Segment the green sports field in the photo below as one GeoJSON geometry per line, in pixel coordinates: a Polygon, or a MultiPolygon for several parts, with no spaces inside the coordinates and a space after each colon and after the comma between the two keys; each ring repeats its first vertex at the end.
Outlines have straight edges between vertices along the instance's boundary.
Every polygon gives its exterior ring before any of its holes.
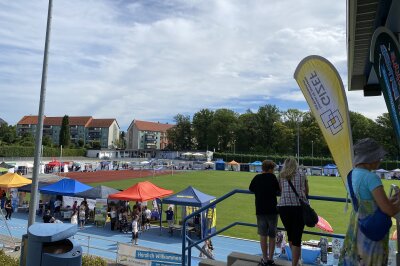
{"type": "MultiPolygon", "coordinates": [[[[97,183],[93,183],[90,185],[97,185],[101,184],[119,189],[125,189],[139,182],[148,180],[158,186],[178,192],[190,185],[203,192],[217,197],[217,198],[235,189],[246,189],[255,173],[243,172],[219,171],[195,171],[193,172],[175,173],[172,175],[168,175],[145,178],[138,178],[120,181],[97,183]]],[[[244,194],[237,194],[217,205],[217,228],[221,228],[231,223],[236,221],[256,223],[254,201],[254,195],[244,194]]],[[[334,229],[334,233],[345,234],[351,208],[349,203],[347,214],[344,210],[346,208],[344,203],[320,201],[313,200],[311,204],[318,214],[326,219],[334,229]]],[[[332,177],[313,176],[309,177],[310,195],[317,196],[346,197],[345,189],[341,178],[332,177]]],[[[225,235],[249,239],[258,239],[256,232],[256,228],[250,227],[238,226],[222,233],[225,235]]],[[[400,181],[388,181],[384,180],[385,190],[389,191],[390,184],[400,181]]],[[[316,236],[304,235],[303,239],[319,239],[316,236]]],[[[321,231],[318,229],[306,229],[308,230],[321,231]]]]}

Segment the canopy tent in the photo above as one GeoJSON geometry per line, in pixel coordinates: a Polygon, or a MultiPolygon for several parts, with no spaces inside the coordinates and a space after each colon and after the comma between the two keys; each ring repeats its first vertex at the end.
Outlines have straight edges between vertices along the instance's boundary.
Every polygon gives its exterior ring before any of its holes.
{"type": "Polygon", "coordinates": [[[250,172],[262,172],[262,162],[260,161],[254,161],[254,162],[249,164],[250,166],[250,172]]]}
{"type": "Polygon", "coordinates": [[[191,206],[198,207],[202,207],[214,200],[215,198],[214,196],[208,195],[196,189],[191,186],[190,186],[185,189],[177,193],[163,199],[162,203],[178,205],[191,206]]]}
{"type": "Polygon", "coordinates": [[[229,165],[229,170],[234,171],[240,171],[240,164],[234,160],[233,160],[227,164],[229,165]]]}
{"type": "MultiPolygon", "coordinates": [[[[29,185],[25,185],[18,188],[18,191],[23,192],[31,192],[32,186],[32,184],[27,184],[29,185]]],[[[53,182],[39,181],[38,184],[38,188],[41,189],[43,187],[53,184],[53,182]]]]}
{"type": "Polygon", "coordinates": [[[7,173],[5,174],[0,176],[0,187],[9,188],[15,188],[23,186],[32,183],[32,180],[26,178],[19,175],[15,173],[7,173]]]}
{"type": "MultiPolygon", "coordinates": [[[[215,197],[204,193],[190,186],[185,189],[175,194],[165,198],[162,200],[162,204],[172,204],[176,205],[187,206],[188,207],[182,209],[182,217],[184,217],[195,211],[195,209],[189,207],[194,207],[199,208],[203,207],[215,200],[215,197]]],[[[215,206],[205,211],[202,212],[200,216],[201,227],[201,236],[203,237],[216,231],[216,210],[215,206]]]]}
{"type": "Polygon", "coordinates": [[[184,152],[186,153],[182,153],[181,155],[186,156],[190,156],[194,155],[190,152],[184,152]]]}
{"type": "Polygon", "coordinates": [[[140,182],[131,187],[130,187],[123,191],[113,194],[109,195],[108,199],[113,199],[131,201],[137,201],[142,202],[171,195],[174,191],[161,188],[148,181],[143,181],[145,182],[140,182]]]}
{"type": "Polygon", "coordinates": [[[215,170],[220,170],[224,171],[225,169],[225,162],[222,160],[217,160],[215,163],[215,170]]]}
{"type": "Polygon", "coordinates": [[[66,178],[63,179],[53,184],[40,188],[40,193],[44,194],[61,195],[70,196],[74,196],[78,193],[92,188],[92,187],[75,180],[66,178]]]}
{"type": "Polygon", "coordinates": [[[119,192],[120,191],[113,188],[101,185],[98,186],[76,194],[75,196],[77,197],[93,199],[107,199],[110,194],[114,194],[119,192]]]}
{"type": "Polygon", "coordinates": [[[323,174],[326,176],[338,176],[339,173],[338,170],[337,166],[334,164],[328,164],[322,167],[323,169],[323,174]]]}
{"type": "Polygon", "coordinates": [[[0,167],[7,168],[8,169],[13,168],[16,166],[3,162],[1,162],[0,165],[0,167]]]}
{"type": "Polygon", "coordinates": [[[47,165],[51,167],[58,166],[63,166],[64,164],[65,163],[56,160],[52,160],[52,161],[47,164],[47,165]]]}
{"type": "Polygon", "coordinates": [[[201,153],[194,153],[191,155],[199,157],[204,157],[205,155],[201,153]]]}
{"type": "Polygon", "coordinates": [[[384,169],[379,169],[374,172],[382,179],[391,179],[391,176],[390,172],[384,169]]]}

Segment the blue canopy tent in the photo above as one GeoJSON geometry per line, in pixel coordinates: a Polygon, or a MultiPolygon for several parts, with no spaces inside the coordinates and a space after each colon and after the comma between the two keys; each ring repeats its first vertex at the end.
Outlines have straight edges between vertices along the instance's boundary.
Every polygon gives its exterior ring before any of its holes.
{"type": "Polygon", "coordinates": [[[323,174],[326,176],[338,176],[338,169],[336,165],[334,164],[328,164],[323,167],[323,174]]]}
{"type": "Polygon", "coordinates": [[[78,193],[85,191],[92,188],[92,187],[75,180],[66,178],[47,186],[45,186],[39,189],[42,194],[60,195],[67,196],[74,196],[78,193]]]}
{"type": "Polygon", "coordinates": [[[254,161],[254,162],[249,164],[250,166],[250,172],[262,172],[262,162],[260,161],[254,161]]]}
{"type": "Polygon", "coordinates": [[[217,160],[215,163],[215,170],[220,170],[224,171],[225,169],[225,162],[222,160],[217,160]]]}
{"type": "MultiPolygon", "coordinates": [[[[162,200],[162,204],[171,204],[185,206],[182,210],[182,218],[188,215],[196,210],[196,208],[200,208],[206,205],[215,200],[215,196],[208,195],[190,186],[185,189],[177,193],[163,199],[162,200]]],[[[204,238],[206,235],[214,233],[216,230],[216,210],[215,206],[201,213],[200,219],[201,227],[200,225],[201,232],[201,236],[204,238]]]]}

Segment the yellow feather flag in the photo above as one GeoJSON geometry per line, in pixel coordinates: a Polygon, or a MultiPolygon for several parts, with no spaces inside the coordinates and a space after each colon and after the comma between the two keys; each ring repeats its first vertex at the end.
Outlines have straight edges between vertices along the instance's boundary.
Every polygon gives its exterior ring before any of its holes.
{"type": "Polygon", "coordinates": [[[346,183],[347,175],[353,166],[353,146],[350,123],[347,100],[342,80],[334,66],[326,59],[319,56],[313,55],[305,58],[300,62],[295,71],[294,77],[302,91],[327,143],[334,160],[344,183],[346,183]]]}

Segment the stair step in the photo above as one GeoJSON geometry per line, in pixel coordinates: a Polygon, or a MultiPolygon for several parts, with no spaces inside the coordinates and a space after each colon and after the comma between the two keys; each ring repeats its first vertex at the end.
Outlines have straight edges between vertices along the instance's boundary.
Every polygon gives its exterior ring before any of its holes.
{"type": "Polygon", "coordinates": [[[242,260],[239,259],[235,261],[232,265],[233,266],[259,266],[259,262],[254,262],[252,261],[242,260]]]}
{"type": "Polygon", "coordinates": [[[226,266],[226,263],[225,262],[209,259],[204,259],[199,262],[199,266],[226,266]]]}
{"type": "MultiPolygon", "coordinates": [[[[238,252],[232,252],[232,253],[228,255],[228,259],[227,266],[251,266],[255,265],[255,266],[259,264],[261,260],[261,257],[256,255],[252,255],[238,252]]],[[[276,265],[285,266],[291,266],[291,261],[284,259],[279,258],[275,258],[274,261],[276,265]]],[[[306,263],[302,265],[306,266],[306,263]]]]}

